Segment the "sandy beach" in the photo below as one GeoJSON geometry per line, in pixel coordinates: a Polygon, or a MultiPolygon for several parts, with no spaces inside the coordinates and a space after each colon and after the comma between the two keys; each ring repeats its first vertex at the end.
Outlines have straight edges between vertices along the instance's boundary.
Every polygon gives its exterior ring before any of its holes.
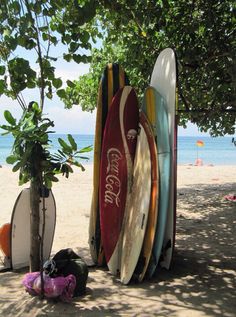
{"type": "MultiPolygon", "coordinates": [[[[160,268],[153,279],[139,284],[122,285],[119,280],[111,276],[106,269],[90,267],[86,296],[76,298],[70,303],[55,302],[51,300],[41,300],[26,293],[21,283],[24,273],[6,272],[0,274],[0,316],[6,317],[63,316],[151,316],[196,317],[208,316],[229,317],[236,316],[236,237],[235,233],[236,219],[236,203],[225,200],[224,196],[230,194],[236,194],[236,166],[187,166],[178,166],[177,221],[176,247],[172,269],[168,271],[160,268]]],[[[61,181],[53,186],[53,190],[57,206],[57,219],[55,236],[52,251],[52,255],[63,248],[70,247],[85,259],[87,263],[91,263],[88,245],[88,228],[90,207],[92,191],[92,165],[86,165],[86,172],[78,170],[68,179],[61,177],[61,181]]],[[[18,175],[11,172],[9,167],[3,166],[0,170],[0,200],[1,204],[0,219],[0,225],[10,221],[12,211],[16,198],[23,188],[18,186],[18,175]]]]}

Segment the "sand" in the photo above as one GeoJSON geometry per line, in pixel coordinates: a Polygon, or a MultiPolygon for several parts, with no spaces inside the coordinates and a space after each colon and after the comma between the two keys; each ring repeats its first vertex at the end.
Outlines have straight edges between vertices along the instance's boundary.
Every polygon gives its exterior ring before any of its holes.
{"type": "MultiPolygon", "coordinates": [[[[173,266],[170,272],[160,268],[152,280],[138,284],[122,285],[119,280],[111,276],[106,269],[90,268],[86,295],[75,299],[70,304],[32,297],[26,293],[21,283],[24,273],[6,272],[0,274],[0,316],[30,317],[39,316],[163,316],[209,316],[230,317],[236,316],[236,270],[236,254],[235,250],[236,238],[235,232],[236,218],[236,203],[225,200],[224,195],[236,193],[236,166],[178,166],[177,238],[173,266]]],[[[60,182],[54,185],[53,190],[57,205],[57,222],[52,254],[63,248],[71,247],[91,265],[91,261],[88,246],[88,232],[89,214],[92,190],[92,166],[88,165],[85,172],[77,171],[68,179],[62,178],[60,182]]],[[[0,200],[1,204],[0,217],[0,225],[10,220],[12,210],[16,197],[23,188],[17,186],[17,174],[13,174],[8,167],[3,166],[0,170],[0,200]]]]}

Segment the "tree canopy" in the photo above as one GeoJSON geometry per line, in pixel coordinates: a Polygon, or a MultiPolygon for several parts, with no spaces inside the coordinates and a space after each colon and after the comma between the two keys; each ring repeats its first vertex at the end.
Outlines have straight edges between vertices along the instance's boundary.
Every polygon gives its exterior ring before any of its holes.
{"type": "Polygon", "coordinates": [[[63,55],[63,59],[69,62],[73,60],[77,63],[86,63],[90,61],[90,57],[86,52],[91,49],[91,42],[96,37],[95,33],[91,31],[86,27],[86,23],[92,19],[96,12],[95,0],[77,1],[49,0],[2,0],[0,4],[0,96],[3,94],[13,99],[17,99],[24,110],[26,106],[21,94],[26,89],[40,88],[40,106],[43,108],[45,97],[52,99],[54,91],[59,97],[63,97],[64,90],[61,88],[63,84],[61,78],[56,78],[54,64],[59,57],[55,53],[60,54],[54,48],[54,55],[52,55],[52,48],[60,45],[65,47],[66,51],[63,55]],[[30,60],[25,57],[25,51],[31,51],[30,60]]]}
{"type": "Polygon", "coordinates": [[[236,27],[236,5],[234,0],[213,0],[209,1],[199,0],[74,0],[68,1],[56,0],[2,0],[0,6],[0,93],[16,99],[24,106],[21,93],[24,89],[39,87],[42,107],[44,103],[44,97],[51,99],[55,91],[68,108],[77,103],[85,110],[93,110],[96,106],[98,82],[105,65],[109,62],[120,62],[129,76],[131,83],[141,97],[150,80],[150,76],[156,59],[161,50],[167,47],[175,49],[178,60],[178,87],[180,124],[184,126],[188,120],[197,124],[202,131],[210,130],[211,135],[233,134],[235,130],[236,102],[236,27]],[[50,49],[60,43],[68,50],[62,55],[66,61],[90,62],[90,72],[76,81],[67,80],[67,87],[63,87],[62,79],[55,77],[55,68],[53,64],[59,56],[51,56],[50,49]],[[39,66],[37,71],[32,63],[15,53],[19,47],[36,52],[35,64],[39,66]],[[95,48],[91,43],[100,38],[95,48]]]}
{"type": "Polygon", "coordinates": [[[118,62],[122,64],[129,76],[131,83],[137,90],[140,97],[150,81],[150,77],[156,59],[161,50],[167,47],[175,48],[178,60],[178,84],[180,124],[184,126],[188,120],[197,124],[201,131],[209,130],[212,135],[234,134],[235,128],[236,106],[236,39],[235,17],[236,7],[235,2],[231,0],[219,0],[205,1],[181,0],[177,1],[167,0],[117,0],[113,1],[101,0],[97,12],[96,19],[92,22],[91,27],[97,29],[103,36],[103,41],[100,48],[93,49],[91,62],[90,73],[81,77],[79,81],[75,81],[67,90],[65,102],[69,108],[74,103],[79,103],[85,109],[92,110],[96,104],[97,86],[102,70],[107,62],[118,62]]]}

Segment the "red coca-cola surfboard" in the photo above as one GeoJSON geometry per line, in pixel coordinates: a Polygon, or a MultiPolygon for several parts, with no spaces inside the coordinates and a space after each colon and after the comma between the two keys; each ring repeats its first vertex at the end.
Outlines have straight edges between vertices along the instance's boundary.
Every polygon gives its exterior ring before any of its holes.
{"type": "Polygon", "coordinates": [[[128,197],[132,182],[132,176],[138,130],[139,116],[138,100],[134,89],[130,86],[126,86],[117,92],[113,100],[107,119],[104,132],[104,138],[101,159],[100,182],[100,215],[102,243],[107,264],[112,274],[116,274],[120,271],[121,251],[121,234],[124,213],[128,197]]]}

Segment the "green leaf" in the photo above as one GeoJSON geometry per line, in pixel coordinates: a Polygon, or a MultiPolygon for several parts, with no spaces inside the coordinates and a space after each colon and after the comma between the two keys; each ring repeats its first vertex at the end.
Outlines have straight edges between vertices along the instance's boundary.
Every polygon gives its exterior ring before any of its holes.
{"type": "Polygon", "coordinates": [[[66,82],[68,86],[68,87],[73,88],[77,85],[73,82],[69,80],[66,81],[66,82]]]}
{"type": "Polygon", "coordinates": [[[88,43],[90,38],[90,36],[89,32],[85,31],[80,35],[80,40],[84,43],[88,43]]]}
{"type": "Polygon", "coordinates": [[[59,138],[58,137],[58,141],[62,148],[64,152],[71,154],[72,153],[72,149],[63,139],[59,138]]]}
{"type": "Polygon", "coordinates": [[[28,133],[32,132],[36,129],[36,125],[35,125],[32,123],[23,127],[23,131],[24,133],[28,133]]]}
{"type": "Polygon", "coordinates": [[[49,36],[48,35],[47,33],[42,33],[42,37],[44,41],[47,41],[49,36]]]}
{"type": "Polygon", "coordinates": [[[26,173],[20,173],[19,180],[19,185],[22,185],[28,182],[30,178],[29,179],[29,175],[26,171],[26,173]]]}
{"type": "Polygon", "coordinates": [[[81,45],[77,42],[71,42],[69,48],[69,52],[72,53],[76,52],[77,50],[80,46],[81,45]]]}
{"type": "Polygon", "coordinates": [[[77,166],[77,167],[81,168],[82,171],[85,171],[85,169],[83,165],[77,161],[73,161],[73,165],[77,166]]]}
{"type": "Polygon", "coordinates": [[[46,178],[44,179],[46,188],[51,189],[52,187],[52,182],[48,177],[44,177],[46,178]]]}
{"type": "Polygon", "coordinates": [[[6,158],[6,162],[9,164],[14,164],[17,160],[18,162],[18,157],[14,155],[11,155],[6,158]]]}
{"type": "Polygon", "coordinates": [[[71,145],[73,150],[76,151],[77,151],[77,145],[74,139],[71,134],[67,134],[69,135],[67,137],[71,145]]]}
{"type": "Polygon", "coordinates": [[[16,119],[14,118],[13,117],[10,112],[11,111],[5,110],[4,112],[4,116],[7,122],[12,125],[16,125],[16,119]]]}
{"type": "Polygon", "coordinates": [[[53,97],[52,92],[47,92],[46,95],[47,98],[51,100],[53,97]]]}
{"type": "Polygon", "coordinates": [[[78,64],[83,62],[83,59],[81,55],[79,54],[73,54],[73,59],[77,64],[78,62],[78,64]]]}
{"type": "MultiPolygon", "coordinates": [[[[7,135],[11,132],[5,132],[0,134],[3,136],[7,135]]],[[[1,126],[0,126],[1,129],[3,127],[1,126]]]]}
{"type": "Polygon", "coordinates": [[[81,153],[90,152],[93,150],[93,146],[91,145],[86,147],[85,147],[81,149],[78,151],[77,152],[77,153],[81,153]]]}
{"type": "Polygon", "coordinates": [[[9,133],[13,131],[13,128],[10,126],[5,125],[1,125],[1,127],[0,125],[1,129],[9,131],[6,133],[9,133]]]}
{"type": "Polygon", "coordinates": [[[5,66],[0,66],[0,74],[1,76],[5,74],[5,70],[6,70],[5,66]]]}
{"type": "Polygon", "coordinates": [[[68,62],[70,62],[72,59],[72,55],[70,54],[63,54],[63,58],[68,62]]]}
{"type": "Polygon", "coordinates": [[[40,14],[41,12],[41,6],[40,1],[36,1],[34,5],[34,10],[36,14],[40,14]]]}
{"type": "Polygon", "coordinates": [[[1,78],[0,83],[0,95],[3,94],[6,88],[6,84],[5,80],[2,80],[1,78]]]}
{"type": "Polygon", "coordinates": [[[77,156],[75,157],[81,159],[85,160],[89,160],[89,157],[81,156],[77,156]]]}
{"type": "Polygon", "coordinates": [[[14,172],[18,171],[21,167],[22,166],[21,162],[18,162],[12,169],[13,173],[14,172]]]}
{"type": "Polygon", "coordinates": [[[72,167],[68,164],[67,166],[68,170],[68,172],[73,173],[73,171],[72,167]]]}
{"type": "Polygon", "coordinates": [[[59,153],[65,158],[66,158],[66,155],[60,150],[58,150],[59,153]]]}
{"type": "Polygon", "coordinates": [[[20,5],[18,1],[13,1],[10,5],[14,11],[15,14],[19,14],[21,10],[21,9],[20,5]]]}
{"type": "Polygon", "coordinates": [[[65,164],[63,165],[64,169],[64,173],[67,179],[69,177],[69,173],[72,172],[73,172],[73,171],[70,166],[71,165],[65,164]]]}
{"type": "Polygon", "coordinates": [[[31,50],[32,49],[37,45],[35,41],[31,39],[26,39],[24,46],[27,50],[31,50]]]}
{"type": "Polygon", "coordinates": [[[28,81],[27,84],[27,88],[32,89],[36,87],[36,83],[33,81],[28,81]]]}
{"type": "Polygon", "coordinates": [[[63,83],[61,79],[59,78],[54,78],[52,81],[53,86],[57,89],[59,89],[62,85],[63,83]]]}
{"type": "Polygon", "coordinates": [[[41,108],[39,107],[38,103],[34,102],[32,106],[32,110],[37,114],[41,114],[42,112],[41,108]]]}
{"type": "Polygon", "coordinates": [[[52,181],[53,182],[58,182],[59,181],[57,177],[56,178],[52,172],[49,173],[47,173],[44,175],[45,179],[48,179],[52,181]]]}
{"type": "Polygon", "coordinates": [[[57,177],[53,176],[52,175],[51,180],[54,182],[59,182],[59,179],[57,177]]]}
{"type": "Polygon", "coordinates": [[[50,56],[47,56],[47,59],[54,61],[57,61],[58,59],[58,58],[50,56]]]}
{"type": "Polygon", "coordinates": [[[59,89],[61,90],[57,90],[57,93],[58,97],[63,98],[61,99],[66,98],[67,94],[66,96],[66,91],[63,89],[59,89]]]}

